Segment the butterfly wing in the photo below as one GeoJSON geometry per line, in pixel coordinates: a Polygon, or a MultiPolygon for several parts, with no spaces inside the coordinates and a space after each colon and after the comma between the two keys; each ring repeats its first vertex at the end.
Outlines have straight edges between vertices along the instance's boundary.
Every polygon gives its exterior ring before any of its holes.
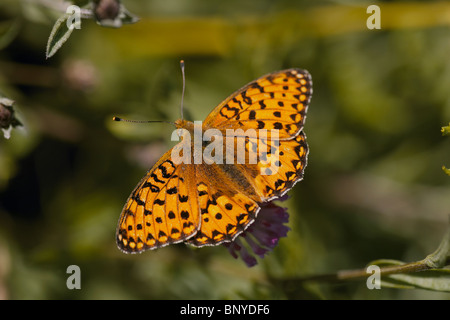
{"type": "Polygon", "coordinates": [[[234,141],[235,145],[245,145],[245,151],[248,155],[251,151],[258,158],[255,165],[248,164],[248,157],[245,164],[239,164],[236,154],[234,162],[241,173],[251,184],[260,198],[260,202],[270,201],[282,195],[291,188],[295,183],[303,178],[303,171],[307,163],[308,149],[305,134],[302,132],[307,110],[312,94],[312,80],[310,74],[305,70],[292,68],[266,75],[250,83],[234,93],[213,110],[207,118],[204,126],[222,129],[242,129],[246,133],[255,128],[255,134],[237,135],[234,141]],[[270,130],[276,130],[278,137],[274,137],[270,134],[270,130]],[[267,135],[263,137],[264,130],[257,129],[267,129],[267,135]]]}
{"type": "MultiPolygon", "coordinates": [[[[305,134],[301,131],[294,139],[275,142],[270,140],[262,143],[267,143],[271,150],[269,154],[260,155],[265,158],[256,164],[215,164],[199,166],[196,170],[196,176],[198,200],[201,213],[201,226],[196,235],[186,241],[195,246],[215,245],[231,241],[253,223],[260,209],[260,204],[278,198],[288,191],[299,181],[303,178],[303,172],[306,165],[308,152],[305,134]]],[[[246,144],[250,147],[252,139],[246,144]]],[[[254,142],[261,142],[254,138],[254,142]]]]}
{"type": "MultiPolygon", "coordinates": [[[[259,174],[254,179],[255,189],[259,191],[263,200],[267,202],[282,196],[289,190],[299,181],[303,179],[304,170],[307,164],[307,159],[309,151],[304,132],[301,132],[292,139],[275,141],[277,140],[257,141],[261,144],[267,143],[269,152],[259,152],[260,160],[257,165],[259,174]]],[[[246,167],[242,170],[248,170],[246,167]]]]}
{"type": "Polygon", "coordinates": [[[233,164],[215,164],[202,167],[197,173],[199,204],[201,212],[201,226],[197,234],[187,241],[195,246],[214,245],[224,242],[231,241],[255,220],[261,203],[270,201],[284,194],[303,178],[303,171],[306,165],[308,152],[305,135],[302,131],[305,118],[312,91],[312,82],[310,74],[306,70],[296,69],[288,69],[263,76],[245,86],[226,99],[209,114],[204,123],[204,129],[212,128],[224,131],[228,129],[255,129],[255,135],[249,134],[235,137],[231,146],[227,144],[224,148],[224,155],[233,149],[233,164]],[[277,130],[279,138],[272,140],[270,133],[264,140],[257,129],[277,130]],[[246,155],[244,163],[239,163],[236,146],[240,144],[244,145],[246,155]],[[252,164],[249,163],[251,150],[256,154],[258,161],[252,164]],[[214,172],[205,173],[206,167],[214,172]],[[225,187],[222,181],[227,182],[225,187]]]}
{"type": "Polygon", "coordinates": [[[204,127],[215,128],[220,130],[241,128],[245,130],[250,129],[265,129],[269,130],[274,129],[278,130],[280,139],[290,139],[298,134],[303,128],[307,110],[312,93],[312,80],[310,74],[305,70],[292,68],[263,76],[245,86],[228,97],[209,114],[204,123],[204,127]]]}
{"type": "Polygon", "coordinates": [[[300,69],[289,69],[261,77],[234,93],[212,111],[203,124],[204,129],[212,128],[224,131],[228,129],[278,129],[279,140],[263,139],[260,135],[235,138],[245,144],[247,152],[251,149],[256,151],[259,161],[254,164],[238,164],[236,157],[233,164],[203,164],[195,165],[183,164],[175,165],[171,159],[171,150],[165,154],[140,182],[128,199],[123,209],[117,230],[117,244],[123,252],[132,253],[158,248],[173,243],[185,241],[196,246],[213,245],[231,241],[254,221],[260,208],[258,204],[275,199],[283,194],[302,178],[308,152],[306,141],[302,130],[312,91],[312,81],[308,72],[300,69]],[[261,147],[260,143],[266,144],[266,148],[261,147]]]}
{"type": "Polygon", "coordinates": [[[116,234],[118,247],[125,253],[136,253],[165,246],[174,243],[181,242],[193,236],[199,230],[200,220],[198,203],[196,195],[190,196],[189,189],[195,190],[195,166],[182,163],[178,165],[171,160],[172,148],[162,157],[138,184],[126,202],[120,217],[116,234]]]}
{"type": "MultiPolygon", "coordinates": [[[[187,242],[195,246],[216,245],[225,242],[230,242],[253,222],[260,208],[254,199],[254,195],[243,192],[246,182],[244,180],[236,179],[240,174],[236,169],[234,165],[222,165],[212,164],[198,167],[196,172],[198,199],[201,215],[201,228],[194,237],[190,238],[187,242]]],[[[252,188],[248,184],[247,187],[252,188]]]]}

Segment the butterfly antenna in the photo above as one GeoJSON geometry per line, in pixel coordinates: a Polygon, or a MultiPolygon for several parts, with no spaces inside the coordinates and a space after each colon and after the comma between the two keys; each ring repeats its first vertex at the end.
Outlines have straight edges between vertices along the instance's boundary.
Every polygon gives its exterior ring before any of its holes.
{"type": "Polygon", "coordinates": [[[182,75],[182,89],[181,106],[181,118],[183,121],[183,106],[184,102],[185,86],[185,64],[183,59],[182,61],[181,59],[180,64],[182,75]]]}
{"type": "MultiPolygon", "coordinates": [[[[112,121],[117,121],[133,123],[168,123],[174,125],[175,125],[173,122],[161,120],[133,120],[125,119],[118,117],[114,116],[112,121]]],[[[182,73],[182,81],[183,87],[182,87],[181,108],[181,118],[183,121],[183,106],[184,102],[185,84],[185,65],[184,60],[180,60],[180,65],[182,73]]]]}
{"type": "Polygon", "coordinates": [[[133,120],[125,119],[118,117],[114,116],[112,120],[115,121],[127,122],[132,123],[168,123],[174,125],[174,123],[169,121],[161,120],[133,120]]]}

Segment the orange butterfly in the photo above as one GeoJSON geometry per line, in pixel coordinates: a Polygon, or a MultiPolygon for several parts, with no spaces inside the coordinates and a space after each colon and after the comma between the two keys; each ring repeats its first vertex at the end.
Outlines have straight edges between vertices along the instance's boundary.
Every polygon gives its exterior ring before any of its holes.
{"type": "MultiPolygon", "coordinates": [[[[118,246],[124,253],[135,253],[158,248],[174,243],[185,242],[198,247],[231,242],[256,220],[261,206],[282,196],[303,178],[303,173],[307,162],[308,148],[305,135],[302,131],[312,92],[312,82],[310,74],[306,70],[296,69],[288,69],[266,75],[248,84],[227,98],[211,112],[201,126],[202,134],[213,128],[225,136],[227,129],[255,129],[254,134],[234,136],[232,148],[227,139],[222,151],[233,154],[235,162],[220,164],[203,160],[199,163],[193,160],[197,153],[192,142],[190,155],[192,161],[178,163],[172,160],[173,152],[180,148],[182,141],[166,153],[161,158],[138,184],[126,202],[120,217],[116,233],[118,246]],[[239,161],[235,151],[240,142],[247,152],[246,161],[251,150],[255,152],[259,161],[252,163],[239,161]],[[278,139],[260,135],[261,129],[276,130],[278,139]]],[[[175,121],[175,126],[194,135],[194,123],[182,119],[175,121]]],[[[202,141],[201,150],[208,148],[208,141],[202,141]]]]}

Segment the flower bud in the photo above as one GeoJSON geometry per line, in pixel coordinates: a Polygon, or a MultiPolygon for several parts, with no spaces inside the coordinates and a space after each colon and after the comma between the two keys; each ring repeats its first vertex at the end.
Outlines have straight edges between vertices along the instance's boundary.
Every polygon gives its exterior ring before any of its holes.
{"type": "Polygon", "coordinates": [[[115,20],[118,16],[120,12],[120,1],[118,0],[98,0],[94,1],[94,9],[93,9],[96,19],[100,22],[104,20],[115,20]]]}

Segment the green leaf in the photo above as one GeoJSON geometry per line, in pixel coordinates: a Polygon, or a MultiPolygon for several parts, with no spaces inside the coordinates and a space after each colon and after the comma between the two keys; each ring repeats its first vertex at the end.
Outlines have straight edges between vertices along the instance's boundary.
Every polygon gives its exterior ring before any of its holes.
{"type": "Polygon", "coordinates": [[[56,21],[55,25],[54,25],[48,40],[46,52],[46,57],[47,59],[53,56],[69,38],[74,28],[80,28],[80,21],[76,21],[68,28],[68,20],[72,18],[72,14],[66,13],[56,21]]]}
{"type": "MultiPolygon", "coordinates": [[[[450,292],[450,269],[442,268],[444,269],[433,269],[410,273],[401,273],[385,275],[381,275],[381,287],[395,288],[400,289],[423,289],[444,292],[450,292]]],[[[381,268],[404,265],[405,263],[401,261],[395,260],[380,259],[372,262],[369,264],[377,265],[381,268]]]]}
{"type": "MultiPolygon", "coordinates": [[[[450,124],[449,122],[449,126],[442,127],[441,129],[442,135],[447,136],[445,135],[450,135],[450,124]]],[[[450,169],[449,169],[444,166],[442,166],[443,171],[448,175],[450,176],[450,169]]]]}
{"type": "Polygon", "coordinates": [[[449,126],[446,126],[442,127],[441,131],[444,136],[446,135],[450,135],[450,123],[449,126]]]}
{"type": "Polygon", "coordinates": [[[416,273],[404,274],[400,274],[390,275],[382,279],[381,285],[387,287],[397,287],[401,286],[404,288],[417,288],[445,292],[450,292],[450,269],[433,269],[416,273]]]}
{"type": "Polygon", "coordinates": [[[121,6],[121,10],[120,17],[122,21],[122,23],[127,24],[131,24],[135,23],[139,21],[139,17],[131,13],[122,5],[121,6]]]}
{"type": "Polygon", "coordinates": [[[442,166],[443,171],[448,175],[450,176],[450,169],[449,169],[444,166],[442,166]]]}

